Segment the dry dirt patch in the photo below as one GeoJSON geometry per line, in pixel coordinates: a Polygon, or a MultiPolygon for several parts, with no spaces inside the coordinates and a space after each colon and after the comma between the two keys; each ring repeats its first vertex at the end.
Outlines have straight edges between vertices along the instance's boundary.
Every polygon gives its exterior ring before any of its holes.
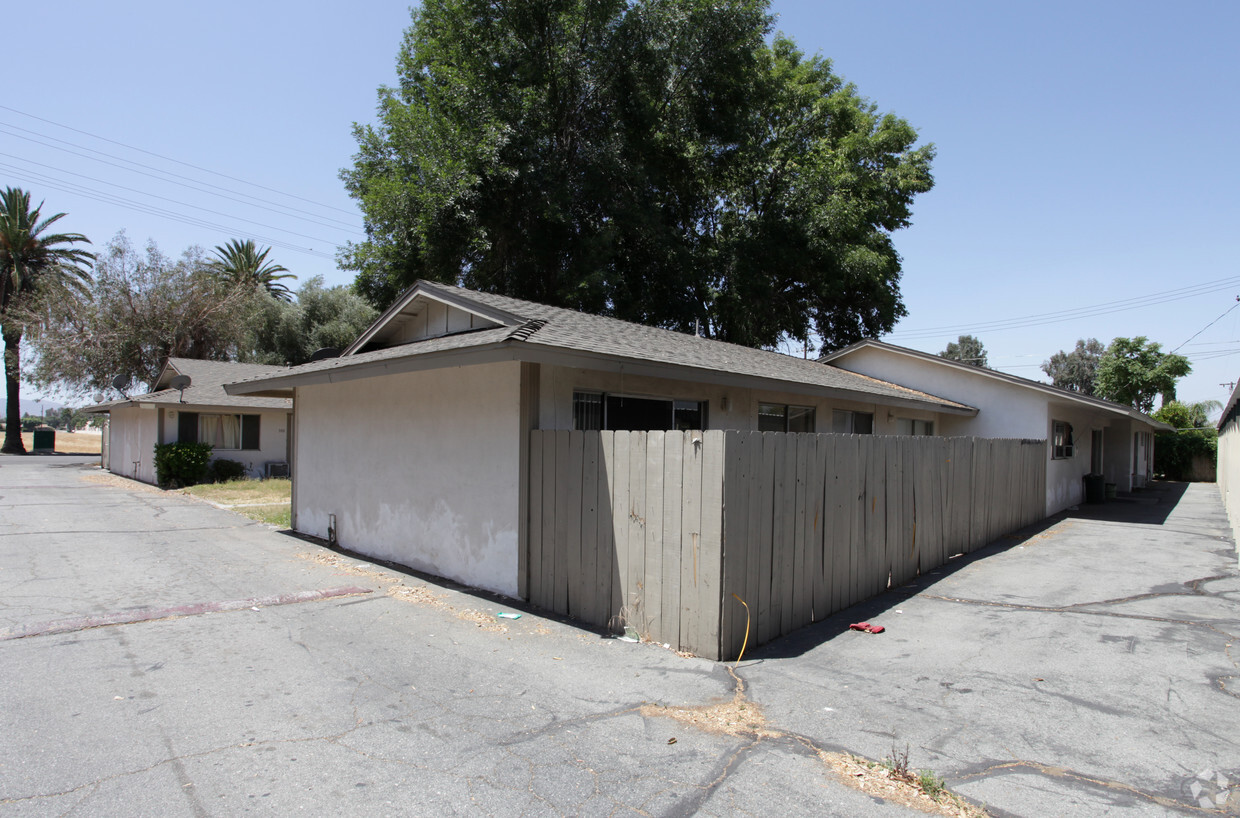
{"type": "MultiPolygon", "coordinates": [[[[68,454],[101,454],[101,435],[85,431],[72,433],[61,431],[55,431],[55,437],[54,452],[68,454]]],[[[33,451],[33,432],[23,432],[21,436],[27,453],[33,451]]]]}
{"type": "Polygon", "coordinates": [[[470,608],[458,608],[445,601],[445,594],[436,591],[427,585],[405,585],[403,581],[389,573],[378,571],[352,561],[330,552],[316,552],[297,556],[348,573],[369,578],[388,585],[385,591],[386,595],[398,600],[446,611],[463,620],[474,623],[478,627],[494,633],[507,633],[509,629],[490,614],[470,608]]]}

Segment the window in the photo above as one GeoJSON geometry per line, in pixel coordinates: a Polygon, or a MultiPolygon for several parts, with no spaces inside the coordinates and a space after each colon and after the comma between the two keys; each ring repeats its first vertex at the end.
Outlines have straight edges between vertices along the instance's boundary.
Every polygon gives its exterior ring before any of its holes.
{"type": "Polygon", "coordinates": [[[648,431],[653,430],[696,430],[706,428],[706,402],[695,401],[635,397],[583,392],[573,392],[573,429],[578,430],[648,431]]]}
{"type": "Polygon", "coordinates": [[[200,413],[183,411],[178,414],[178,442],[199,442],[208,443],[218,450],[260,450],[260,415],[200,413]]]}
{"type": "Polygon", "coordinates": [[[934,436],[934,421],[905,418],[897,418],[897,434],[903,435],[924,436],[934,436]]]}
{"type": "Polygon", "coordinates": [[[1071,424],[1060,421],[1053,421],[1052,432],[1052,459],[1068,459],[1074,456],[1073,432],[1071,424]]]}
{"type": "Polygon", "coordinates": [[[832,432],[843,434],[873,434],[873,425],[874,417],[872,413],[857,412],[846,410],[832,410],[832,432]]]}
{"type": "Polygon", "coordinates": [[[815,407],[796,406],[772,404],[759,404],[758,415],[758,430],[764,432],[779,432],[812,433],[816,431],[815,424],[815,407]]]}

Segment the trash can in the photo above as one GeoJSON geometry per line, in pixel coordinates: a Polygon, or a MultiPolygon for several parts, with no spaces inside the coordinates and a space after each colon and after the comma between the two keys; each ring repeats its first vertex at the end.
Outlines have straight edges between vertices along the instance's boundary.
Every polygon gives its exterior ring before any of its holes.
{"type": "Polygon", "coordinates": [[[37,429],[33,431],[33,441],[32,450],[35,452],[53,452],[55,447],[55,431],[52,429],[37,429]]]}
{"type": "Polygon", "coordinates": [[[1113,483],[1105,483],[1105,498],[1108,500],[1112,500],[1117,498],[1117,484],[1113,483]]]}
{"type": "Polygon", "coordinates": [[[1105,477],[1101,474],[1088,474],[1083,477],[1086,502],[1092,504],[1099,504],[1104,503],[1106,494],[1105,491],[1105,477]]]}

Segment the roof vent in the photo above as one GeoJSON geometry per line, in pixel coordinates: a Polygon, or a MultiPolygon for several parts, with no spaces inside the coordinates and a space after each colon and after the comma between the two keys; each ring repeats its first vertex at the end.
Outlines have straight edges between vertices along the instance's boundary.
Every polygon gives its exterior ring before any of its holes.
{"type": "Polygon", "coordinates": [[[508,335],[507,340],[511,340],[526,341],[536,332],[546,325],[547,321],[543,319],[534,319],[526,322],[515,329],[508,335]]]}

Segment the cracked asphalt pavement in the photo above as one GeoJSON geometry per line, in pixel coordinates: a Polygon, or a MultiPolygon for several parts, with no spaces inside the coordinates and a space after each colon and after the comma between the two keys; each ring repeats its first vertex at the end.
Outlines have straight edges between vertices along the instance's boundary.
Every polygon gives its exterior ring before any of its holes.
{"type": "Polygon", "coordinates": [[[845,786],[811,748],[882,757],[908,744],[911,766],[936,770],[957,791],[1000,815],[1235,814],[1240,782],[1240,678],[1233,636],[1240,628],[1240,574],[1215,485],[1158,487],[1137,501],[1091,509],[946,565],[942,571],[752,653],[739,666],[749,700],[763,708],[770,728],[760,736],[704,732],[642,706],[696,706],[732,700],[735,685],[725,666],[645,645],[612,640],[513,603],[345,557],[205,504],[141,487],[101,485],[85,458],[0,458],[0,815],[211,815],[337,812],[424,815],[903,815],[913,811],[845,786]],[[888,627],[880,636],[846,630],[860,618],[888,627]],[[524,612],[519,621],[494,618],[500,610],[524,612]],[[392,594],[398,582],[423,594],[392,594]]]}

